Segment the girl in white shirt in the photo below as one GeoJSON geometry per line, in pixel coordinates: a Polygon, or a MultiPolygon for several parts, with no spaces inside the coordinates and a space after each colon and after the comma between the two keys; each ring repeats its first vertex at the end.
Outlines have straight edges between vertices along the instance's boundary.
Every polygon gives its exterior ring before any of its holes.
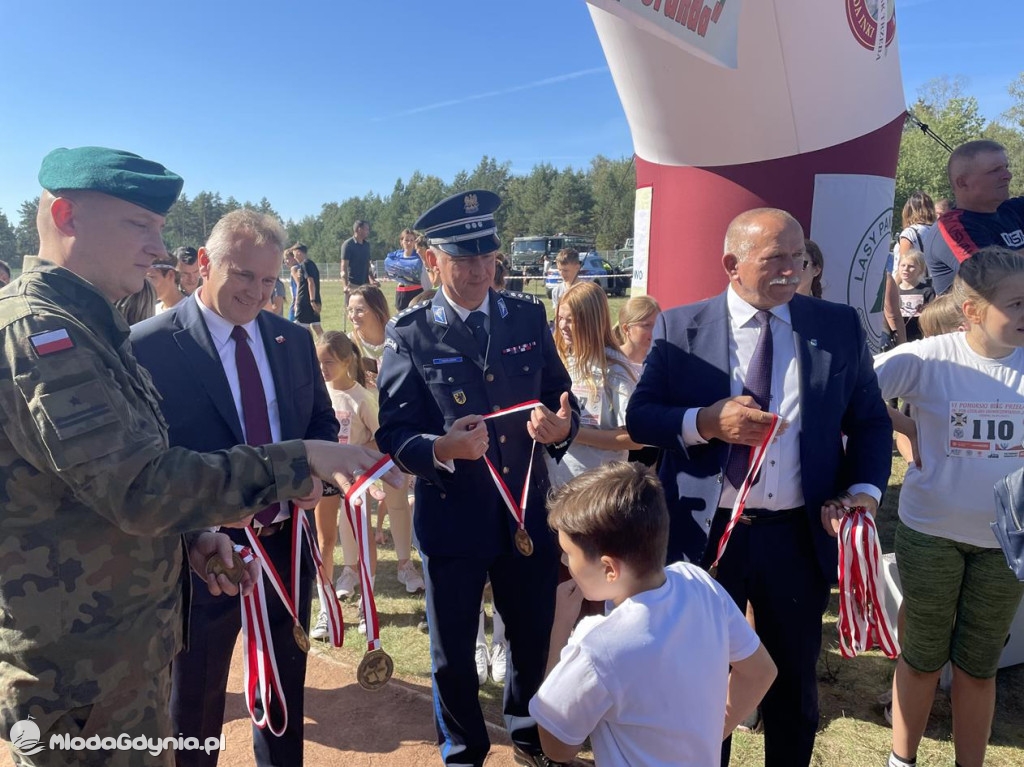
{"type": "Polygon", "coordinates": [[[559,463],[548,460],[549,473],[553,487],[558,487],[586,470],[614,460],[627,460],[628,451],[642,447],[630,439],[625,427],[626,405],[636,386],[638,378],[629,360],[620,350],[612,331],[607,298],[603,290],[593,282],[580,282],[571,286],[559,302],[556,315],[555,346],[572,380],[572,389],[580,404],[581,414],[580,428],[575,439],[559,463]]]}
{"type": "Polygon", "coordinates": [[[941,668],[950,659],[953,665],[953,724],[957,763],[966,767],[982,765],[992,722],[995,698],[995,676],[1002,648],[1024,591],[1007,565],[989,525],[995,520],[993,484],[1023,464],[1024,455],[1024,254],[991,246],[963,262],[952,289],[954,300],[961,306],[967,330],[912,342],[877,358],[874,364],[884,399],[900,397],[914,408],[920,464],[908,466],[899,502],[896,555],[904,593],[905,621],[900,637],[902,648],[893,686],[893,749],[889,767],[913,764],[928,718],[941,668]]]}

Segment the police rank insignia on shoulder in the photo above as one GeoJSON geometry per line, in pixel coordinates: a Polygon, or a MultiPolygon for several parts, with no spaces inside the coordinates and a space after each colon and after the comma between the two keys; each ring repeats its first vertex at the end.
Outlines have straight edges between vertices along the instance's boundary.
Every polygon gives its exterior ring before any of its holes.
{"type": "Polygon", "coordinates": [[[512,355],[521,353],[537,347],[538,343],[533,341],[503,349],[501,353],[504,355],[512,355]]]}
{"type": "Polygon", "coordinates": [[[511,298],[517,299],[536,304],[540,303],[539,299],[535,295],[526,293],[510,291],[505,290],[503,294],[511,298]]]}
{"type": "Polygon", "coordinates": [[[66,329],[60,329],[32,335],[29,338],[36,353],[41,356],[72,348],[75,346],[66,329]]]}
{"type": "Polygon", "coordinates": [[[442,306],[435,306],[432,308],[434,321],[439,324],[444,325],[448,324],[444,307],[442,306]]]}
{"type": "Polygon", "coordinates": [[[456,390],[453,394],[453,398],[457,405],[463,405],[467,403],[467,398],[464,391],[460,389],[461,390],[456,390]]]}

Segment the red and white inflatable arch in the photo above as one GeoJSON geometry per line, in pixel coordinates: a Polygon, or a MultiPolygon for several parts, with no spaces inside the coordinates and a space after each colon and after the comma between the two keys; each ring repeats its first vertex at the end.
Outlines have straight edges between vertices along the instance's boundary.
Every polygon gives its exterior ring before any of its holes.
{"type": "Polygon", "coordinates": [[[894,182],[904,111],[893,0],[587,0],[631,129],[637,168],[634,293],[650,292],[665,307],[712,296],[727,283],[720,262],[725,226],[738,212],[767,205],[790,210],[825,253],[825,298],[853,305],[861,314],[873,344],[880,342],[880,286],[891,237],[894,182]]]}

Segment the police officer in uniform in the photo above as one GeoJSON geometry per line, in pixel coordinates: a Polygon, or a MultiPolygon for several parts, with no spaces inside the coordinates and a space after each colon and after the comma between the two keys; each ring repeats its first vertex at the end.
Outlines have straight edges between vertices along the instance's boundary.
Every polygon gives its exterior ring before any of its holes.
{"type": "MultiPolygon", "coordinates": [[[[140,290],[153,258],[166,254],[161,235],[165,215],[181,191],[182,179],[161,165],[124,151],[88,147],[54,150],[44,160],[38,177],[43,189],[39,207],[40,260],[0,295],[0,478],[3,500],[0,536],[0,736],[12,742],[16,764],[173,765],[173,751],[68,751],[48,747],[51,735],[160,738],[172,736],[169,714],[170,663],[181,643],[183,604],[188,582],[184,560],[205,579],[212,593],[238,593],[225,575],[208,575],[206,565],[214,555],[231,564],[231,540],[221,533],[191,531],[242,521],[267,504],[312,495],[315,473],[345,482],[370,467],[377,454],[359,449],[339,453],[337,444],[296,440],[260,447],[237,447],[209,455],[169,446],[153,383],[130,352],[128,326],[110,302],[140,290]]],[[[242,589],[251,589],[259,564],[253,562],[244,574],[242,589]]]]}
{"type": "Polygon", "coordinates": [[[511,667],[505,683],[504,713],[519,765],[550,764],[541,752],[537,728],[526,707],[543,679],[553,615],[558,563],[558,544],[546,524],[545,496],[549,486],[542,450],[559,460],[578,430],[579,412],[567,373],[554,348],[543,305],[532,296],[491,290],[499,245],[493,213],[501,201],[495,193],[478,190],[454,195],[424,213],[414,226],[429,238],[428,265],[439,270],[442,286],[434,298],[397,316],[388,324],[380,377],[380,428],[376,436],[380,449],[391,454],[402,471],[417,475],[414,526],[423,561],[433,670],[434,713],[442,755],[447,765],[482,765],[490,745],[478,701],[478,680],[474,657],[479,606],[486,577],[491,577],[495,605],[505,620],[511,667]],[[524,528],[518,523],[497,489],[496,476],[506,485],[513,504],[519,504],[525,483],[529,482],[524,528]],[[483,416],[532,400],[542,403],[531,409],[486,420],[483,416]]]}

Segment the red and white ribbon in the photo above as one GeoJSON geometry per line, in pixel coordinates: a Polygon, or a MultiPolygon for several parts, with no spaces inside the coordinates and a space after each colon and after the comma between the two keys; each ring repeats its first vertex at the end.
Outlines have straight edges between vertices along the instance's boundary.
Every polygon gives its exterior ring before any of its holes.
{"type": "Polygon", "coordinates": [[[751,450],[747,473],[738,491],[734,502],[729,521],[718,543],[716,558],[708,571],[714,578],[717,572],[718,565],[725,551],[732,533],[745,508],[746,501],[755,479],[763,464],[769,447],[781,428],[783,422],[777,414],[771,414],[772,418],[768,432],[760,445],[751,450]]]}
{"type": "MultiPolygon", "coordinates": [[[[530,484],[532,474],[533,458],[536,446],[536,439],[532,443],[526,476],[519,501],[517,502],[496,468],[485,453],[484,459],[492,479],[499,493],[520,529],[525,529],[525,515],[530,484]]],[[[483,420],[488,420],[519,412],[531,410],[542,403],[538,400],[532,400],[485,415],[483,420]]]]}
{"type": "Polygon", "coordinates": [[[379,623],[371,579],[370,566],[370,542],[369,516],[365,497],[371,484],[395,466],[390,456],[385,455],[373,465],[369,471],[358,478],[345,494],[345,504],[346,514],[356,537],[360,552],[359,569],[368,647],[368,652],[381,648],[379,623]]]}
{"type": "Polygon", "coordinates": [[[328,618],[329,635],[334,646],[341,647],[343,643],[344,629],[340,605],[333,590],[323,577],[321,555],[306,514],[293,506],[291,525],[291,557],[292,589],[289,595],[282,578],[274,567],[253,528],[248,527],[244,530],[253,550],[259,554],[263,577],[257,580],[250,596],[241,596],[246,705],[254,724],[261,729],[267,726],[274,735],[281,736],[287,728],[288,709],[277,665],[267,605],[265,580],[268,580],[289,613],[298,632],[306,633],[300,623],[296,606],[300,595],[302,543],[305,538],[314,559],[318,592],[328,618]],[[277,727],[272,721],[271,710],[279,712],[277,727]],[[262,711],[257,714],[257,692],[262,711]]]}
{"type": "Polygon", "coordinates": [[[862,507],[846,508],[838,534],[839,556],[839,581],[840,605],[837,625],[841,652],[844,657],[850,658],[877,646],[890,658],[896,658],[900,651],[895,632],[885,609],[881,593],[881,566],[882,552],[872,514],[862,507]]]}

